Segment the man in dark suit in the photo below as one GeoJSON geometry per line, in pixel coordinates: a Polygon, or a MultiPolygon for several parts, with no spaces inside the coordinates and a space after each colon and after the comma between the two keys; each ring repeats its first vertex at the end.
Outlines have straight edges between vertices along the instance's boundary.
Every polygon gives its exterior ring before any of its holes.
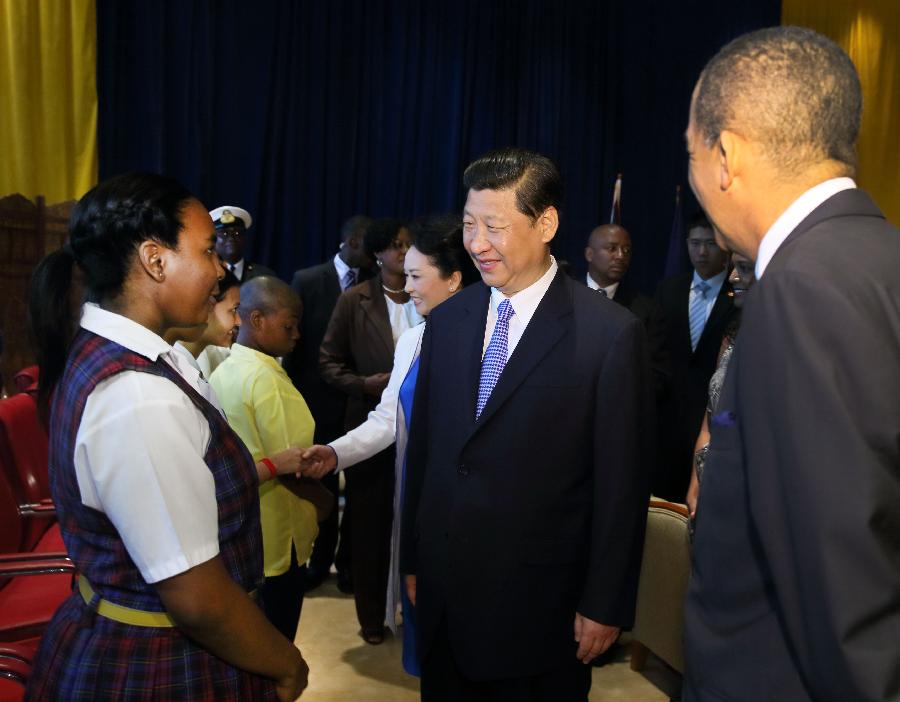
{"type": "Polygon", "coordinates": [[[729,248],[756,261],[756,282],[743,307],[742,325],[711,430],[711,441],[700,490],[694,549],[694,567],[685,614],[686,659],[685,700],[812,700],[827,701],[900,700],[900,322],[900,234],[853,181],[861,107],[861,88],[851,59],[832,41],[806,28],[780,27],[749,33],[726,46],[705,66],[694,92],[687,135],[691,186],[729,248]]]}
{"type": "Polygon", "coordinates": [[[561,273],[548,248],[558,228],[561,180],[554,164],[543,155],[510,148],[480,157],[466,169],[465,244],[486,284],[471,285],[430,313],[423,341],[409,443],[400,571],[407,574],[407,590],[418,606],[423,700],[586,700],[591,681],[590,662],[614,641],[620,629],[632,624],[648,496],[643,450],[652,395],[643,326],[634,315],[561,273]]]}
{"type": "Polygon", "coordinates": [[[242,283],[259,276],[278,277],[272,270],[260,264],[247,262],[244,257],[245,240],[247,231],[252,225],[252,217],[245,209],[232,205],[226,205],[215,209],[209,212],[214,224],[216,232],[216,251],[226,269],[230,271],[242,283]]]}
{"type": "MultiPolygon", "coordinates": [[[[284,358],[283,367],[306,401],[316,422],[315,443],[328,443],[343,434],[346,395],[323,381],[319,372],[319,351],[330,319],[338,298],[343,291],[368,278],[371,262],[363,247],[363,236],[372,220],[359,214],[348,219],[341,228],[341,247],[333,258],[321,264],[295,272],[291,284],[304,306],[300,324],[300,339],[293,352],[284,358]]],[[[316,588],[328,575],[332,562],[336,562],[339,588],[346,592],[353,588],[349,573],[349,539],[344,537],[348,534],[350,509],[346,501],[340,531],[340,549],[335,556],[339,541],[338,509],[334,509],[326,521],[320,524],[320,529],[306,573],[307,589],[316,588]]],[[[339,491],[338,474],[329,474],[321,480],[337,499],[339,491]]]]}
{"type": "Polygon", "coordinates": [[[585,281],[588,287],[598,291],[628,309],[644,323],[646,332],[657,394],[661,395],[667,385],[670,373],[665,345],[666,331],[660,308],[654,300],[623,282],[629,268],[633,251],[630,233],[618,224],[606,224],[595,227],[589,236],[584,255],[588,265],[585,281]]]}
{"type": "Polygon", "coordinates": [[[664,318],[665,345],[671,373],[668,386],[659,401],[659,459],[655,465],[652,486],[653,494],[673,502],[684,502],[690,481],[694,444],[700,430],[708,396],[708,383],[715,369],[724,334],[737,313],[732,301],[732,289],[727,280],[727,254],[716,242],[713,229],[705,215],[701,211],[689,224],[686,244],[694,272],[667,278],[659,286],[655,297],[664,318]]]}

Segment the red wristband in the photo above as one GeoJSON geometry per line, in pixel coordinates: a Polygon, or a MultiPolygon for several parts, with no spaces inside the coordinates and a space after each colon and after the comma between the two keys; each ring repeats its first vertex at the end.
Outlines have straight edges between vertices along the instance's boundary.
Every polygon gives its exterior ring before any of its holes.
{"type": "Polygon", "coordinates": [[[270,477],[273,479],[277,477],[277,471],[276,467],[272,461],[268,458],[262,458],[261,463],[268,469],[270,473],[270,477]]]}

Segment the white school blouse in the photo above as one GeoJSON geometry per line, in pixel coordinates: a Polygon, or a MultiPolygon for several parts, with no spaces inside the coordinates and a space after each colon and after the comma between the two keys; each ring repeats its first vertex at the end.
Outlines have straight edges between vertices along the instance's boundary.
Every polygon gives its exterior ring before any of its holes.
{"type": "MultiPolygon", "coordinates": [[[[168,578],[208,561],[219,553],[218,514],[213,476],[203,458],[210,439],[210,429],[204,416],[187,395],[168,379],[145,372],[124,371],[98,384],[87,399],[74,446],[74,464],[82,503],[105,514],[116,528],[143,578],[150,584],[168,578]]],[[[199,387],[200,373],[159,336],[134,321],[89,303],[83,307],[81,327],[112,341],[152,361],[161,357],[194,387],[199,387]]]]}

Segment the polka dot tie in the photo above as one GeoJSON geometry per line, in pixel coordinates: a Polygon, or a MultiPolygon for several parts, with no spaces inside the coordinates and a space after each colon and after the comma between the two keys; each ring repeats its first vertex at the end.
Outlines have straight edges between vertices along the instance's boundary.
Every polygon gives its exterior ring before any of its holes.
{"type": "Polygon", "coordinates": [[[499,379],[507,361],[508,351],[508,344],[509,322],[515,312],[508,300],[503,300],[497,307],[497,320],[490,341],[483,357],[481,371],[478,398],[476,412],[476,419],[478,419],[499,379]]]}

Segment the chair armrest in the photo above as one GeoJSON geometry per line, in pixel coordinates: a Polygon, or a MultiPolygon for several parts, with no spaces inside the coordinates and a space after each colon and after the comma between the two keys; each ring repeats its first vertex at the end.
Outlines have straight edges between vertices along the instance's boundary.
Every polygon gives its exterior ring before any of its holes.
{"type": "Polygon", "coordinates": [[[52,499],[46,498],[36,503],[26,503],[18,506],[18,511],[21,516],[52,517],[56,517],[56,511],[55,504],[52,499]]]}
{"type": "Polygon", "coordinates": [[[74,573],[76,569],[75,565],[65,553],[12,553],[8,554],[0,554],[0,577],[4,578],[9,577],[55,573],[74,573]]]}
{"type": "Polygon", "coordinates": [[[7,655],[0,650],[0,677],[8,678],[18,683],[25,685],[32,671],[32,667],[31,662],[16,655],[7,655]]]}

